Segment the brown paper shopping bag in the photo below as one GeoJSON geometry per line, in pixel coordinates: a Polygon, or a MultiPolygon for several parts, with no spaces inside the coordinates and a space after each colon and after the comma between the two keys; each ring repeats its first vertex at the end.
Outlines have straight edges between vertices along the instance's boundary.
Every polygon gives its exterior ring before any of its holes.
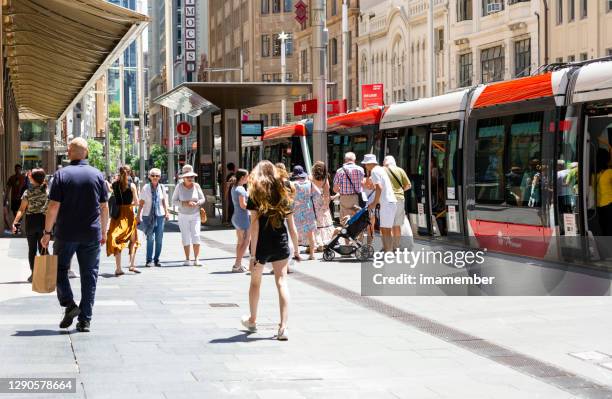
{"type": "Polygon", "coordinates": [[[32,285],[32,291],[40,293],[50,293],[56,290],[57,274],[57,256],[48,254],[48,251],[45,250],[43,255],[36,256],[34,266],[32,285]]]}

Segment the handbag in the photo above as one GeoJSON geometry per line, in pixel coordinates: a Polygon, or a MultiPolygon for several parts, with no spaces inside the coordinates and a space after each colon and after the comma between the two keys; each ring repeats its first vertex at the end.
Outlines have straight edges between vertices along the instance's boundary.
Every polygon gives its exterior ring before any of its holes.
{"type": "Polygon", "coordinates": [[[347,171],[343,166],[342,168],[344,171],[345,175],[348,179],[355,193],[358,197],[358,205],[361,209],[367,206],[367,199],[366,199],[363,191],[359,192],[358,191],[353,183],[351,178],[347,171]]]}
{"type": "Polygon", "coordinates": [[[50,293],[56,290],[57,276],[57,255],[49,255],[47,249],[43,249],[40,256],[36,256],[35,258],[32,282],[32,291],[39,293],[50,293]]]}
{"type": "Polygon", "coordinates": [[[202,207],[200,207],[200,220],[202,225],[204,225],[207,221],[207,215],[206,210],[202,207]]]}

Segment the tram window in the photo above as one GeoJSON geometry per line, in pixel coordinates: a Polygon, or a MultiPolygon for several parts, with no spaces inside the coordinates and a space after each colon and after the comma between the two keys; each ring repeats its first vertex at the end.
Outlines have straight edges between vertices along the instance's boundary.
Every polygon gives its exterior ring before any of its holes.
{"type": "Polygon", "coordinates": [[[447,180],[447,187],[455,188],[456,186],[457,174],[459,165],[458,164],[457,150],[458,146],[458,130],[454,128],[448,132],[448,144],[450,149],[448,153],[448,157],[447,180]]]}
{"type": "Polygon", "coordinates": [[[508,157],[509,165],[506,169],[506,201],[508,205],[535,207],[541,206],[541,179],[542,175],[541,156],[541,136],[543,113],[518,114],[514,116],[510,128],[509,151],[508,157]]]}
{"type": "Polygon", "coordinates": [[[504,201],[502,188],[504,179],[503,168],[503,158],[505,143],[505,130],[504,123],[502,118],[491,118],[478,121],[477,129],[475,171],[476,202],[486,204],[500,204],[504,201]]]}

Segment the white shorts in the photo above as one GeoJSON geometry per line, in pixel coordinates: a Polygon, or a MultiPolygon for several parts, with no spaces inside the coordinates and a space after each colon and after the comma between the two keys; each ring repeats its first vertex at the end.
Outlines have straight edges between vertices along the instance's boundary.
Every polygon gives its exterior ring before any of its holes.
{"type": "Polygon", "coordinates": [[[396,203],[382,203],[381,201],[380,206],[379,214],[380,220],[380,228],[392,228],[394,224],[395,215],[396,211],[396,203]]]}
{"type": "Polygon", "coordinates": [[[399,200],[398,198],[396,209],[394,221],[393,226],[397,226],[401,227],[403,225],[405,217],[405,200],[399,200]]]}
{"type": "Polygon", "coordinates": [[[179,213],[178,218],[179,229],[180,229],[183,246],[193,245],[200,245],[201,242],[200,237],[200,217],[199,213],[193,214],[183,214],[179,213]]]}

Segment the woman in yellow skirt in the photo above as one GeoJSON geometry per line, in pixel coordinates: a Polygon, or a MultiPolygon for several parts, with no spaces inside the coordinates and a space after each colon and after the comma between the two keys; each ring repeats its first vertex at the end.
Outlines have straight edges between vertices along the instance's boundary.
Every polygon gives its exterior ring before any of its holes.
{"type": "Polygon", "coordinates": [[[121,265],[121,252],[127,247],[129,247],[130,262],[129,271],[135,273],[141,273],[135,266],[135,262],[136,250],[139,246],[137,230],[137,221],[134,210],[139,201],[136,187],[129,177],[132,169],[126,165],[119,168],[119,179],[112,184],[112,190],[119,210],[119,214],[117,218],[111,218],[110,226],[107,235],[107,256],[115,255],[116,268],[115,275],[119,276],[124,274],[121,265]]]}

